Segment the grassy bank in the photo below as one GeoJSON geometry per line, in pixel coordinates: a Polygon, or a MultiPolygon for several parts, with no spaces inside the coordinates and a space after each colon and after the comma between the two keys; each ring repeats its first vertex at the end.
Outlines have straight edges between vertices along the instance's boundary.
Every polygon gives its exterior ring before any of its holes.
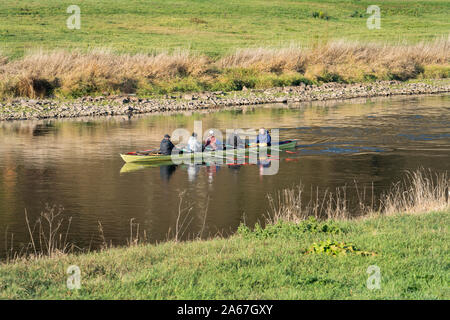
{"type": "Polygon", "coordinates": [[[181,243],[171,242],[159,245],[145,245],[74,256],[70,255],[0,266],[0,298],[69,298],[92,299],[97,298],[202,299],[379,299],[448,299],[448,267],[449,243],[448,228],[450,211],[410,215],[406,214],[374,217],[356,221],[331,221],[319,223],[311,220],[297,224],[280,222],[263,231],[241,228],[238,234],[228,239],[219,239],[181,243]],[[311,246],[328,240],[355,245],[355,250],[340,255],[339,249],[334,249],[337,255],[307,252],[311,246]],[[66,289],[66,268],[75,264],[81,268],[81,289],[73,291],[66,289]],[[381,274],[381,288],[374,290],[366,289],[367,269],[371,265],[379,266],[381,274]]]}
{"type": "Polygon", "coordinates": [[[0,62],[0,97],[29,97],[33,98],[53,96],[68,97],[79,97],[89,95],[126,94],[137,94],[142,97],[184,92],[219,91],[239,91],[247,88],[264,89],[273,87],[296,86],[303,84],[319,84],[329,82],[353,83],[358,82],[372,82],[378,80],[401,80],[437,78],[448,78],[450,74],[450,37],[410,45],[382,45],[370,43],[356,43],[345,41],[336,41],[314,47],[293,47],[278,49],[253,49],[239,50],[232,54],[216,59],[186,51],[179,51],[174,53],[122,55],[103,50],[94,50],[87,53],[62,51],[40,52],[28,55],[18,60],[0,62]]]}
{"type": "Polygon", "coordinates": [[[138,238],[125,248],[110,248],[102,251],[79,254],[61,254],[56,245],[59,238],[55,232],[48,256],[16,258],[13,262],[0,264],[0,298],[29,299],[67,298],[84,299],[127,299],[131,298],[154,299],[373,299],[448,299],[448,268],[449,242],[448,230],[450,214],[448,198],[448,177],[446,173],[436,175],[422,170],[410,174],[379,199],[380,206],[366,205],[365,190],[361,190],[360,209],[365,218],[349,219],[348,204],[340,189],[308,203],[302,203],[302,188],[282,190],[278,195],[278,201],[271,201],[272,214],[264,229],[257,224],[253,229],[241,224],[236,234],[227,239],[217,238],[180,243],[171,241],[157,245],[139,244],[138,238]],[[71,290],[66,288],[67,268],[72,265],[79,266],[81,273],[81,289],[71,290]],[[368,266],[378,266],[381,275],[380,289],[371,290],[367,288],[368,266]],[[318,220],[314,216],[330,219],[318,220]]]}

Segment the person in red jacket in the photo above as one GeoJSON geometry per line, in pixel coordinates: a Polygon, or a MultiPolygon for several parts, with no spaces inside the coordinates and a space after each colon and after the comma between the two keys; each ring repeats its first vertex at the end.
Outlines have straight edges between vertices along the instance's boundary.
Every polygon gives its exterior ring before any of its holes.
{"type": "Polygon", "coordinates": [[[217,140],[214,134],[213,130],[210,130],[207,138],[205,141],[205,149],[207,148],[211,150],[217,150],[217,140]]]}

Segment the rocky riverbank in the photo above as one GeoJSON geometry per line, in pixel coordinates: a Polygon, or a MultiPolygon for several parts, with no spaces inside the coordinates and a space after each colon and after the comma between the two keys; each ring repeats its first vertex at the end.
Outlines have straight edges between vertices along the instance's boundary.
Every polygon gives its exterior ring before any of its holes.
{"type": "Polygon", "coordinates": [[[327,83],[320,86],[303,84],[295,87],[282,87],[263,90],[249,90],[245,88],[238,92],[215,92],[169,95],[158,98],[141,98],[133,95],[121,96],[111,96],[85,97],[74,100],[64,101],[53,99],[46,99],[38,100],[17,98],[7,101],[0,102],[0,120],[18,120],[56,118],[67,118],[89,116],[127,115],[172,111],[170,112],[221,108],[235,106],[274,103],[289,103],[372,97],[401,95],[434,94],[450,92],[450,78],[441,80],[429,80],[419,83],[408,83],[396,81],[383,81],[371,83],[354,84],[327,83]]]}

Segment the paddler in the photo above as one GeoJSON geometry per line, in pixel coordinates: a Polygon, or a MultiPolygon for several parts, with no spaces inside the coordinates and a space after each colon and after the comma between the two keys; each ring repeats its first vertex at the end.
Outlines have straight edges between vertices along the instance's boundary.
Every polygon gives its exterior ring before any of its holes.
{"type": "Polygon", "coordinates": [[[271,137],[268,131],[264,127],[259,129],[259,134],[257,135],[255,143],[261,146],[271,146],[271,137]]]}
{"type": "Polygon", "coordinates": [[[174,148],[175,147],[173,143],[171,142],[170,137],[168,134],[165,134],[163,140],[161,141],[160,148],[159,152],[164,155],[171,155],[172,151],[174,148]]]}
{"type": "Polygon", "coordinates": [[[245,144],[243,140],[240,137],[236,128],[228,137],[227,140],[227,149],[229,148],[234,149],[241,148],[245,148],[245,144]]]}
{"type": "Polygon", "coordinates": [[[192,133],[191,137],[189,137],[187,144],[187,151],[190,152],[200,152],[202,151],[202,147],[201,143],[197,140],[197,133],[192,133]]]}
{"type": "Polygon", "coordinates": [[[208,148],[209,150],[213,150],[213,151],[218,149],[217,142],[217,140],[215,136],[214,135],[214,131],[212,130],[210,130],[208,134],[208,136],[206,140],[205,141],[205,149],[208,148]]]}

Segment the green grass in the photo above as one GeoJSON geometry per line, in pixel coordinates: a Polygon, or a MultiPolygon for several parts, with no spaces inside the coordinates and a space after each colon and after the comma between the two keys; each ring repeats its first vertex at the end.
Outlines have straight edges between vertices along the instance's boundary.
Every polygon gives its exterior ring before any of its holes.
{"type": "Polygon", "coordinates": [[[336,1],[264,0],[225,1],[211,0],[121,0],[110,1],[78,0],[23,0],[2,3],[0,14],[0,98],[21,97],[39,98],[52,96],[74,98],[87,95],[120,94],[136,93],[140,96],[156,96],[170,93],[212,91],[236,91],[244,87],[260,89],[304,83],[343,82],[368,82],[378,80],[397,80],[443,78],[449,77],[448,56],[444,54],[446,45],[433,43],[435,39],[447,39],[450,31],[450,2],[444,0],[428,1],[381,1],[381,30],[369,30],[365,24],[369,16],[366,11],[373,1],[359,0],[336,1]],[[141,66],[135,59],[132,63],[121,64],[120,53],[157,53],[168,52],[166,71],[156,72],[157,66],[146,63],[152,59],[152,55],[141,55],[141,66]],[[250,57],[241,66],[238,57],[234,66],[219,62],[234,55],[237,48],[264,48],[266,53],[253,50],[254,63],[250,57]],[[81,30],[69,30],[65,22],[71,14],[65,11],[71,5],[79,5],[81,10],[81,30]],[[379,43],[398,49],[376,54],[373,45],[379,43]],[[88,57],[82,63],[69,54],[70,50],[83,53],[88,57]],[[174,53],[189,52],[188,62],[174,59],[174,53]],[[408,46],[424,40],[428,45],[409,51],[408,46]],[[283,48],[297,48],[298,59],[306,61],[296,64],[296,52],[283,53],[283,48]],[[52,49],[65,49],[59,60],[51,55],[52,49]],[[336,48],[326,47],[337,39],[346,39],[336,48]],[[102,56],[91,55],[95,48],[107,49],[102,56]],[[44,49],[41,54],[29,55],[38,49],[44,49]],[[272,48],[279,49],[277,54],[269,55],[272,48]],[[354,40],[361,48],[351,47],[354,40]],[[300,46],[306,50],[299,55],[300,46]]]}
{"type": "Polygon", "coordinates": [[[309,221],[296,225],[284,222],[262,229],[250,230],[241,226],[238,234],[228,239],[218,239],[180,243],[168,243],[107,250],[103,252],[63,256],[57,258],[26,261],[0,266],[0,298],[44,299],[49,298],[75,299],[124,298],[177,299],[449,299],[449,238],[447,230],[450,211],[411,215],[406,214],[383,217],[377,217],[354,221],[331,221],[320,223],[309,221]],[[358,252],[376,253],[367,255],[348,253],[335,256],[317,253],[305,253],[311,246],[327,240],[354,245],[358,252]],[[74,264],[81,268],[81,289],[73,291],[66,289],[66,269],[74,264]],[[381,290],[368,290],[366,286],[368,275],[366,271],[370,265],[379,266],[381,273],[381,290]]]}
{"type": "Polygon", "coordinates": [[[232,52],[235,48],[285,46],[294,43],[315,44],[338,38],[376,42],[381,41],[391,42],[429,40],[440,35],[448,35],[449,29],[450,2],[445,0],[427,1],[398,0],[377,2],[381,9],[381,30],[370,30],[366,27],[367,7],[375,3],[368,0],[324,1],[277,0],[273,1],[259,0],[117,0],[113,1],[85,0],[22,0],[18,1],[2,1],[0,16],[0,50],[12,57],[22,56],[29,49],[79,48],[106,47],[122,52],[147,52],[185,48],[211,56],[217,56],[232,52]],[[66,26],[66,21],[70,14],[66,13],[67,6],[75,4],[81,7],[81,30],[69,30],[66,26]],[[323,14],[316,18],[312,17],[316,13],[323,14]]]}

